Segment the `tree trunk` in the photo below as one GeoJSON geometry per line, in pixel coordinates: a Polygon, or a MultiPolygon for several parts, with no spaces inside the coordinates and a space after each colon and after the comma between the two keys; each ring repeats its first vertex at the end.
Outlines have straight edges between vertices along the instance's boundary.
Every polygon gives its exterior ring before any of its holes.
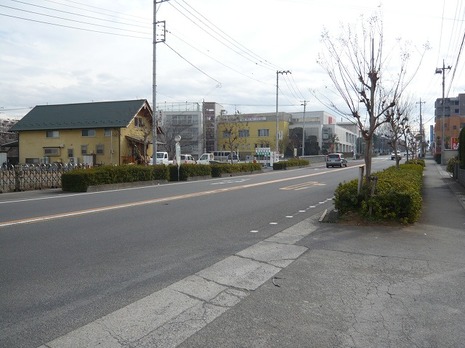
{"type": "Polygon", "coordinates": [[[366,182],[370,182],[369,181],[371,175],[372,157],[372,139],[371,137],[365,139],[365,157],[364,155],[365,163],[365,174],[366,182]]]}

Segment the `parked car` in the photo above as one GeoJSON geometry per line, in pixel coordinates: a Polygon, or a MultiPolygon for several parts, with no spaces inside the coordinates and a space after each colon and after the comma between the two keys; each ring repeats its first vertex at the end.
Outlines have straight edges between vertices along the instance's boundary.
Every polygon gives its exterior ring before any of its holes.
{"type": "Polygon", "coordinates": [[[197,162],[197,164],[210,164],[211,161],[214,161],[214,155],[211,153],[203,153],[199,158],[197,162]]]}
{"type": "MultiPolygon", "coordinates": [[[[156,157],[156,164],[162,164],[166,165],[170,164],[170,163],[167,152],[157,152],[156,157]]],[[[149,163],[151,166],[153,163],[153,157],[151,157],[149,163]]]]}
{"type": "MultiPolygon", "coordinates": [[[[188,154],[181,154],[180,157],[180,164],[195,164],[196,162],[192,155],[188,154]]],[[[173,160],[173,164],[177,164],[176,159],[175,157],[173,160]]]]}
{"type": "Polygon", "coordinates": [[[342,153],[331,153],[326,156],[326,166],[327,168],[337,166],[342,168],[343,166],[347,167],[348,164],[342,153]]]}
{"type": "MultiPolygon", "coordinates": [[[[395,160],[396,158],[396,153],[392,152],[391,155],[391,160],[395,160]]],[[[402,157],[400,154],[397,154],[397,157],[399,160],[403,158],[402,157]]]]}

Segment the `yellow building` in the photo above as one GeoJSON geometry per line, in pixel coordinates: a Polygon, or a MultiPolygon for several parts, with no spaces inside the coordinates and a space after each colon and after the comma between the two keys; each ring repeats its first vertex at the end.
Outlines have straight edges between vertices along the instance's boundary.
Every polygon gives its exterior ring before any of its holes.
{"type": "Polygon", "coordinates": [[[105,164],[110,165],[140,162],[152,154],[152,125],[152,110],[146,99],[138,100],[69,104],[36,106],[10,129],[19,134],[19,159],[20,163],[34,164],[58,162],[63,163],[83,163],[91,165],[105,164]]]}
{"type": "MultiPolygon", "coordinates": [[[[257,148],[270,148],[272,152],[276,150],[276,137],[277,131],[276,113],[258,113],[252,114],[226,115],[218,120],[217,131],[217,150],[223,150],[236,151],[242,160],[255,156],[257,148]]],[[[282,154],[289,135],[289,127],[291,115],[287,113],[281,112],[278,115],[278,127],[279,153],[282,154]]]]}

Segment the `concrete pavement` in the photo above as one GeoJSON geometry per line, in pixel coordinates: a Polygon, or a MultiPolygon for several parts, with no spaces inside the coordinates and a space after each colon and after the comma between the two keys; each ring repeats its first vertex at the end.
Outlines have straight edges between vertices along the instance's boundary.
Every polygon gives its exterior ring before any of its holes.
{"type": "Polygon", "coordinates": [[[97,320],[40,347],[164,347],[462,347],[465,340],[465,205],[465,189],[452,181],[442,167],[429,160],[425,171],[423,212],[420,221],[410,226],[363,226],[319,223],[316,215],[302,222],[141,300],[97,320]]]}
{"type": "Polygon", "coordinates": [[[463,347],[465,340],[465,189],[453,181],[443,168],[428,160],[425,172],[423,212],[420,221],[410,226],[357,226],[333,224],[321,224],[310,234],[296,244],[309,248],[301,257],[277,274],[279,287],[268,281],[253,293],[200,331],[183,342],[179,347],[463,347]]]}

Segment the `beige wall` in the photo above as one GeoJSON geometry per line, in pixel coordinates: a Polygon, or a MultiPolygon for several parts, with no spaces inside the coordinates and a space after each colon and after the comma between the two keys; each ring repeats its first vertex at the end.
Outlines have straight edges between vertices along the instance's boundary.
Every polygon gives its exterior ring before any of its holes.
{"type": "MultiPolygon", "coordinates": [[[[255,147],[270,147],[274,152],[276,145],[276,120],[268,120],[266,121],[246,121],[244,126],[238,127],[241,129],[249,129],[249,137],[245,138],[239,138],[238,144],[239,146],[238,150],[241,156],[244,155],[255,155],[255,147]],[[268,129],[269,133],[269,136],[258,136],[259,129],[268,129]]],[[[223,143],[228,151],[226,138],[224,140],[222,124],[218,123],[218,150],[223,150],[223,143]]],[[[289,122],[285,121],[279,121],[279,131],[283,133],[283,139],[288,139],[289,131],[289,122]]],[[[281,153],[283,150],[283,146],[281,143],[281,153]]]]}
{"type": "MultiPolygon", "coordinates": [[[[135,127],[134,120],[126,127],[121,129],[115,128],[105,134],[105,129],[101,128],[95,128],[95,136],[82,136],[82,129],[70,130],[58,130],[58,137],[52,138],[46,136],[47,132],[45,130],[37,131],[22,131],[19,135],[19,159],[20,163],[25,163],[33,161],[37,163],[43,163],[47,156],[50,163],[54,162],[69,163],[70,161],[69,151],[72,149],[73,153],[73,157],[77,158],[79,163],[83,163],[83,155],[81,152],[81,145],[87,145],[87,155],[95,155],[95,163],[108,165],[111,164],[121,164],[130,162],[134,159],[133,155],[137,153],[134,148],[134,144],[127,141],[126,136],[130,136],[134,138],[143,139],[143,135],[151,126],[149,121],[145,122],[147,130],[142,127],[135,127]],[[57,149],[57,154],[46,154],[44,148],[52,148],[57,149]],[[99,147],[104,151],[101,153],[97,153],[99,147]]],[[[139,144],[139,150],[143,155],[143,145],[139,144]]],[[[148,146],[148,155],[151,155],[151,146],[148,146]]],[[[151,142],[151,132],[148,137],[151,142]]]]}

